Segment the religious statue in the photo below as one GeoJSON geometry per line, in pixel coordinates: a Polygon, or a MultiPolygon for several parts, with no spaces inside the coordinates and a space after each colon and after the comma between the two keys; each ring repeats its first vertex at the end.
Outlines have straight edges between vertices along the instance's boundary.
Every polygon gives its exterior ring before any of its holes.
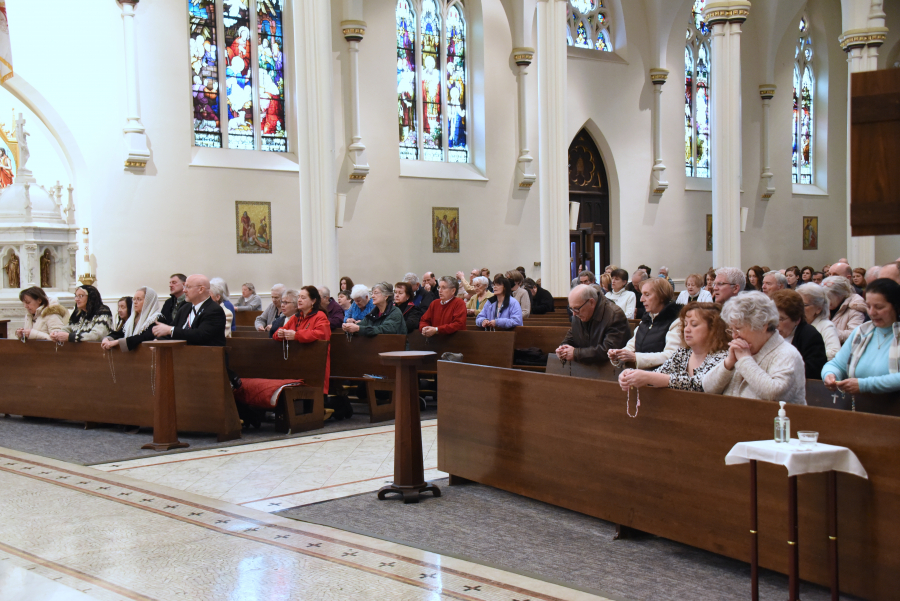
{"type": "Polygon", "coordinates": [[[40,283],[41,287],[46,288],[52,287],[51,280],[52,258],[50,249],[46,249],[40,258],[40,283]]]}
{"type": "Polygon", "coordinates": [[[30,156],[30,152],[28,148],[27,136],[31,135],[24,130],[25,120],[20,112],[17,122],[16,120],[16,136],[18,144],[18,149],[19,159],[17,167],[18,170],[23,170],[30,156]]]}
{"type": "Polygon", "coordinates": [[[9,260],[5,267],[8,281],[8,287],[11,289],[18,289],[20,286],[20,265],[19,258],[14,252],[10,256],[9,260]]]}

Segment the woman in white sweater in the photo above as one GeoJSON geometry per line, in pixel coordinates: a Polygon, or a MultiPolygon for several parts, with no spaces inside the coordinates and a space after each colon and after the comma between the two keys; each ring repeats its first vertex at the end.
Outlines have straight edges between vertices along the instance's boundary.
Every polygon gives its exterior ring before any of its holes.
{"type": "Polygon", "coordinates": [[[703,377],[703,390],[710,393],[805,405],[805,370],[802,356],[793,345],[785,341],[778,332],[779,314],[774,302],[761,292],[749,291],[732,298],[723,307],[722,318],[729,326],[732,338],[727,357],[703,377]]]}
{"type": "Polygon", "coordinates": [[[685,280],[686,289],[680,293],[676,300],[676,304],[681,305],[686,305],[690,302],[714,302],[713,298],[710,292],[703,287],[703,277],[699,274],[691,274],[685,280]]]}
{"type": "Polygon", "coordinates": [[[20,291],[19,297],[26,309],[26,317],[24,327],[17,330],[15,334],[17,338],[23,338],[33,340],[51,340],[50,334],[55,331],[61,330],[65,327],[68,316],[68,311],[58,303],[56,299],[47,296],[43,289],[36,286],[20,291]]]}
{"type": "Polygon", "coordinates": [[[630,291],[626,290],[626,286],[629,280],[628,272],[620,268],[612,271],[610,275],[611,279],[611,291],[607,292],[605,297],[621,308],[627,319],[634,319],[636,304],[636,295],[630,291]]]}
{"type": "Polygon", "coordinates": [[[827,360],[831,361],[840,350],[842,345],[835,325],[828,319],[829,313],[829,300],[823,287],[810,283],[798,286],[797,291],[803,298],[805,318],[807,322],[818,330],[825,343],[827,360]]]}

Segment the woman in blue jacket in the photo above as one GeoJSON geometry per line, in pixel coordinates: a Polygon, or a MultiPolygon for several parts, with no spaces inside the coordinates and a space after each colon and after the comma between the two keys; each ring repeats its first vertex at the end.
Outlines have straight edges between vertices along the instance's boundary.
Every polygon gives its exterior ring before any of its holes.
{"type": "Polygon", "coordinates": [[[523,322],[521,306],[516,299],[512,297],[512,282],[504,276],[496,275],[493,287],[494,297],[487,299],[483,308],[476,319],[476,325],[490,330],[510,330],[518,326],[522,326],[523,322]]]}

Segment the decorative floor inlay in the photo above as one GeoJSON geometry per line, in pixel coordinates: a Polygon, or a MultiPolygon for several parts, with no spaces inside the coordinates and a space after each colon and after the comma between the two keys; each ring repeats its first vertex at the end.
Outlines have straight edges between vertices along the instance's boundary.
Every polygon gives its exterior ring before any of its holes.
{"type": "Polygon", "coordinates": [[[203,502],[201,497],[79,467],[5,450],[0,453],[0,501],[5,517],[0,523],[0,561],[18,561],[41,568],[51,580],[56,579],[97,599],[192,599],[252,599],[264,593],[265,599],[418,599],[515,600],[594,599],[598,597],[484,567],[332,529],[300,523],[216,501],[203,502]]]}
{"type": "MultiPolygon", "coordinates": [[[[390,425],[349,432],[337,432],[307,437],[152,457],[92,466],[98,469],[269,512],[377,490],[393,477],[394,426],[390,425]]],[[[442,479],[446,474],[437,470],[436,419],[422,423],[423,456],[426,480],[442,479]]]]}

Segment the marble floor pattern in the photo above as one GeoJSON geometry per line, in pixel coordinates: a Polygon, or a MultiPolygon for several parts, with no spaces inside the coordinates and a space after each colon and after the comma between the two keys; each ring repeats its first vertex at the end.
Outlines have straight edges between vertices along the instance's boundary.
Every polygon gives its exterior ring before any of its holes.
{"type": "MultiPolygon", "coordinates": [[[[98,469],[271,513],[289,508],[377,490],[392,479],[394,456],[394,425],[344,432],[337,432],[300,438],[161,456],[91,466],[98,469]]],[[[426,480],[442,479],[446,474],[437,470],[437,421],[430,420],[422,423],[423,454],[426,480]]]]}
{"type": "MultiPolygon", "coordinates": [[[[0,502],[4,519],[0,521],[0,601],[47,599],[55,601],[116,600],[282,600],[379,599],[426,600],[443,599],[509,601],[601,600],[605,598],[476,564],[338,530],[292,520],[241,506],[125,476],[0,448],[0,502]]],[[[326,445],[342,441],[341,437],[316,442],[326,445]]]]}

